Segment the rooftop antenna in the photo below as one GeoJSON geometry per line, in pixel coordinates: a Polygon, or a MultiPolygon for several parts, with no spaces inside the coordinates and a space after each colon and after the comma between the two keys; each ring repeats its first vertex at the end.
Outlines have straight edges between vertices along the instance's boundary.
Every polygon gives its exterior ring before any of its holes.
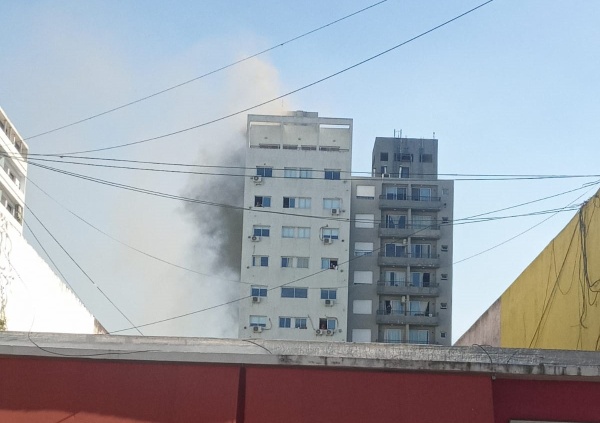
{"type": "Polygon", "coordinates": [[[433,133],[433,139],[435,139],[435,130],[433,133]]]}

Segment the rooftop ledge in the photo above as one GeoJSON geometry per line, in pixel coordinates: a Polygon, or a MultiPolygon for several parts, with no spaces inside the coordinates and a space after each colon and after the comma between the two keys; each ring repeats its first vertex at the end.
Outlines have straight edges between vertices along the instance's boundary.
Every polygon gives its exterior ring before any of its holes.
{"type": "Polygon", "coordinates": [[[559,378],[600,381],[600,352],[526,349],[510,349],[476,345],[469,347],[450,347],[430,345],[261,340],[257,339],[246,340],[234,339],[124,336],[114,335],[87,335],[40,333],[1,332],[0,337],[0,356],[26,356],[86,359],[180,362],[212,364],[233,364],[305,367],[345,368],[389,371],[486,373],[501,377],[518,377],[525,374],[529,378],[559,378]]]}

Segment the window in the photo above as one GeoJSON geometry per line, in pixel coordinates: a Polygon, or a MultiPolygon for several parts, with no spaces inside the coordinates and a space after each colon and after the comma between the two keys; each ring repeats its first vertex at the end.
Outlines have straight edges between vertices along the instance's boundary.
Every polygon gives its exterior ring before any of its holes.
{"type": "Polygon", "coordinates": [[[373,282],[373,272],[371,271],[354,271],[354,275],[353,282],[355,284],[372,284],[373,282]]]}
{"type": "Polygon", "coordinates": [[[394,159],[395,161],[399,161],[412,162],[413,160],[413,156],[412,154],[404,153],[395,153],[394,155],[394,159]]]}
{"type": "Polygon", "coordinates": [[[389,200],[406,200],[407,191],[406,187],[389,186],[385,186],[385,198],[389,200]]]}
{"type": "Polygon", "coordinates": [[[355,227],[358,228],[374,228],[375,222],[375,218],[374,214],[355,214],[355,227]]]}
{"type": "Polygon", "coordinates": [[[312,169],[308,168],[300,168],[299,171],[299,178],[305,179],[309,179],[312,178],[312,169]]]}
{"type": "Polygon", "coordinates": [[[281,267],[284,268],[289,267],[293,267],[293,258],[291,257],[281,257],[281,267]]]}
{"type": "Polygon", "coordinates": [[[359,343],[366,343],[371,342],[371,330],[369,329],[352,329],[352,342],[359,343]]]}
{"type": "Polygon", "coordinates": [[[312,178],[312,169],[310,168],[285,168],[284,171],[284,177],[287,178],[297,178],[308,179],[312,178]]]}
{"type": "Polygon", "coordinates": [[[441,304],[440,302],[440,309],[447,309],[447,304],[446,302],[442,302],[441,304]]]}
{"type": "Polygon", "coordinates": [[[446,332],[440,332],[440,337],[442,338],[446,338],[446,332]]]}
{"type": "Polygon", "coordinates": [[[380,161],[388,161],[388,153],[386,152],[381,152],[380,155],[380,161]]]}
{"type": "Polygon", "coordinates": [[[372,256],[373,252],[373,245],[375,245],[371,242],[355,242],[354,247],[354,255],[357,256],[372,256]]]}
{"type": "Polygon", "coordinates": [[[411,256],[414,258],[432,258],[431,249],[431,245],[427,244],[412,244],[411,247],[411,256]]]}
{"type": "Polygon", "coordinates": [[[251,288],[251,296],[256,297],[267,297],[267,286],[252,285],[251,288]]]}
{"type": "Polygon", "coordinates": [[[424,330],[410,329],[409,332],[409,342],[412,343],[424,344],[428,344],[429,338],[429,332],[428,330],[424,330]]]}
{"type": "Polygon", "coordinates": [[[323,201],[323,208],[326,209],[340,209],[341,207],[341,199],[337,198],[324,198],[323,201]]]}
{"type": "Polygon", "coordinates": [[[412,224],[413,229],[426,229],[433,228],[434,226],[434,220],[433,216],[421,215],[413,215],[412,218],[412,224]]]}
{"type": "Polygon", "coordinates": [[[319,329],[324,330],[335,330],[337,325],[336,319],[332,318],[320,318],[319,321],[319,329]]]}
{"type": "Polygon", "coordinates": [[[386,215],[385,218],[385,227],[394,229],[395,228],[402,229],[406,228],[406,220],[407,220],[405,215],[386,215]]]}
{"type": "Polygon", "coordinates": [[[324,179],[331,180],[340,180],[340,170],[337,170],[325,169],[324,174],[324,179]]]}
{"type": "Polygon", "coordinates": [[[285,238],[294,238],[295,234],[295,228],[293,227],[289,227],[285,226],[283,227],[282,228],[282,237],[285,238]]]}
{"type": "Polygon", "coordinates": [[[307,295],[308,289],[306,288],[286,287],[282,287],[281,290],[281,297],[284,298],[307,298],[307,295]]]}
{"type": "Polygon", "coordinates": [[[297,264],[296,267],[299,268],[308,268],[309,266],[309,258],[307,257],[299,257],[295,260],[297,260],[297,264]]]}
{"type": "Polygon", "coordinates": [[[400,300],[385,300],[380,303],[380,313],[388,315],[403,315],[405,311],[404,303],[400,300]]]}
{"type": "Polygon", "coordinates": [[[272,174],[273,168],[271,167],[257,166],[256,170],[256,174],[257,176],[268,177],[272,177],[272,174]]]}
{"type": "Polygon", "coordinates": [[[356,196],[357,198],[366,199],[374,199],[375,197],[375,186],[369,186],[357,185],[356,190],[356,196]]]}
{"type": "Polygon", "coordinates": [[[409,178],[409,168],[404,166],[400,168],[400,178],[409,178]]]}
{"type": "Polygon", "coordinates": [[[401,343],[403,339],[403,330],[401,329],[385,329],[384,334],[384,342],[389,343],[401,343]]]}
{"type": "Polygon", "coordinates": [[[430,287],[431,281],[431,273],[427,272],[411,272],[411,283],[413,286],[420,287],[430,287]]]}
{"type": "Polygon", "coordinates": [[[321,269],[329,269],[336,270],[338,265],[338,259],[330,258],[322,258],[321,269]]]}
{"type": "Polygon", "coordinates": [[[298,238],[310,238],[310,227],[298,227],[298,238]]]}
{"type": "Polygon", "coordinates": [[[261,327],[266,327],[267,320],[267,316],[250,315],[249,318],[249,326],[252,327],[258,326],[261,327]]]}
{"type": "Polygon", "coordinates": [[[432,199],[432,192],[431,188],[420,188],[416,187],[418,188],[412,188],[412,193],[411,191],[412,199],[412,200],[417,201],[431,201],[432,199]]]}
{"type": "Polygon", "coordinates": [[[409,314],[413,316],[428,316],[430,312],[429,310],[430,308],[429,302],[425,301],[415,301],[411,300],[409,303],[409,314]]]}
{"type": "Polygon", "coordinates": [[[447,188],[442,188],[442,195],[449,195],[449,189],[447,188]]]}
{"type": "Polygon", "coordinates": [[[289,317],[279,317],[279,327],[282,328],[291,328],[291,318],[289,317]]]}
{"type": "Polygon", "coordinates": [[[294,197],[283,197],[283,208],[291,208],[310,209],[311,207],[311,198],[303,197],[296,198],[294,197]]]}
{"type": "Polygon", "coordinates": [[[353,314],[359,314],[368,315],[372,314],[372,300],[354,300],[353,303],[353,314]]]}
{"type": "Polygon", "coordinates": [[[271,207],[271,197],[267,196],[255,196],[255,207],[271,207]]]}
{"type": "Polygon", "coordinates": [[[433,157],[432,154],[421,154],[420,157],[420,161],[424,163],[430,163],[433,161],[432,158],[433,157]]]}
{"type": "Polygon", "coordinates": [[[298,178],[299,176],[299,172],[298,168],[284,168],[284,177],[287,178],[298,178]]]}
{"type": "Polygon", "coordinates": [[[406,257],[406,245],[403,243],[386,243],[385,246],[385,257],[406,257]]]}
{"type": "Polygon", "coordinates": [[[389,286],[404,286],[406,282],[406,276],[405,272],[395,271],[384,271],[384,280],[386,285],[389,286]]]}
{"type": "Polygon", "coordinates": [[[295,322],[294,327],[297,329],[307,329],[307,318],[295,318],[295,322]]]}
{"type": "Polygon", "coordinates": [[[339,239],[339,229],[335,228],[322,228],[322,238],[325,239],[339,239]]]}
{"type": "Polygon", "coordinates": [[[442,273],[441,275],[441,279],[444,280],[448,280],[448,274],[446,273],[442,273]]]}
{"type": "Polygon", "coordinates": [[[449,222],[449,218],[447,217],[442,217],[442,223],[447,223],[449,222]]]}
{"type": "Polygon", "coordinates": [[[266,226],[254,226],[253,229],[253,236],[269,237],[270,233],[270,227],[266,226]]]}
{"type": "Polygon", "coordinates": [[[337,299],[337,289],[321,289],[321,299],[328,299],[333,300],[337,299]]]}
{"type": "Polygon", "coordinates": [[[442,245],[441,247],[441,251],[444,252],[448,252],[448,245],[442,245]]]}
{"type": "Polygon", "coordinates": [[[257,267],[268,267],[269,256],[252,256],[252,266],[257,267]]]}

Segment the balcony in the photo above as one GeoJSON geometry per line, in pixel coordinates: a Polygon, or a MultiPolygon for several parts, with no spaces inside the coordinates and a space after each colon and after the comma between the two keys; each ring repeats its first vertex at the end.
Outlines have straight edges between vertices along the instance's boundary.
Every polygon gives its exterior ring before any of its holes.
{"type": "Polygon", "coordinates": [[[376,324],[403,324],[427,326],[434,326],[438,325],[438,317],[436,313],[430,313],[426,314],[421,312],[398,310],[377,309],[376,324]]]}
{"type": "Polygon", "coordinates": [[[404,295],[427,296],[439,296],[439,284],[430,281],[427,286],[415,286],[408,282],[377,281],[377,294],[384,295],[404,295]]]}
{"type": "Polygon", "coordinates": [[[379,205],[379,209],[409,209],[409,208],[417,210],[440,210],[446,205],[441,201],[440,197],[430,197],[432,196],[425,197],[397,196],[395,195],[386,194],[378,196],[380,200],[379,205]]]}
{"type": "Polygon", "coordinates": [[[423,267],[439,267],[440,263],[439,256],[435,254],[430,254],[426,256],[413,256],[410,254],[403,254],[392,256],[386,256],[385,251],[380,251],[378,259],[378,266],[409,266],[407,265],[423,267]]]}
{"type": "Polygon", "coordinates": [[[438,224],[434,224],[426,226],[411,224],[404,225],[404,227],[392,226],[385,223],[379,223],[379,237],[393,237],[402,238],[413,237],[437,239],[441,238],[440,228],[438,224]]]}

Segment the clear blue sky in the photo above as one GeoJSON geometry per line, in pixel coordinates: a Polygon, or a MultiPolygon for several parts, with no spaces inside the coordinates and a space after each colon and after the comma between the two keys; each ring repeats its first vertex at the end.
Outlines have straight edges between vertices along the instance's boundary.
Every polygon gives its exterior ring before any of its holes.
{"type": "MultiPolygon", "coordinates": [[[[439,140],[440,172],[468,174],[599,174],[597,135],[600,131],[600,45],[600,2],[498,0],[439,30],[353,70],[254,112],[276,113],[289,109],[317,111],[323,116],[354,118],[354,171],[369,171],[372,143],[376,136],[392,136],[395,129],[410,137],[431,137],[434,132],[439,140]]],[[[4,64],[0,68],[0,104],[25,137],[92,115],[189,79],[279,43],[376,2],[361,1],[333,2],[131,1],[32,1],[3,3],[0,45],[4,64]]],[[[421,33],[479,4],[474,1],[388,1],[363,13],[245,63],[153,99],[85,123],[29,141],[31,152],[60,152],[102,147],[146,138],[188,127],[249,107],[329,75],[421,33]]],[[[183,272],[138,255],[83,224],[30,184],[27,190],[27,203],[87,272],[135,323],[145,323],[235,299],[235,283],[183,272]]],[[[30,167],[30,178],[63,205],[120,240],[155,255],[210,274],[233,278],[226,270],[219,270],[211,237],[225,224],[208,211],[186,208],[173,201],[129,193],[30,167]]],[[[458,337],[508,286],[574,214],[561,213],[505,245],[454,266],[454,340],[458,337]]],[[[243,140],[245,115],[199,129],[139,146],[95,155],[108,157],[221,165],[233,162],[232,153],[243,140]]],[[[591,179],[455,182],[455,218],[460,218],[495,210],[580,187],[591,179]]],[[[226,198],[226,185],[221,193],[210,188],[210,177],[156,174],[61,165],[72,171],[180,195],[226,198]]],[[[456,226],[453,257],[458,261],[503,242],[550,216],[543,215],[456,226]]],[[[129,326],[55,246],[31,215],[26,218],[86,304],[111,331],[129,326]]],[[[209,335],[236,335],[230,311],[224,308],[144,329],[147,334],[209,335]]],[[[590,196],[598,186],[498,214],[519,214],[562,207],[590,196]]]]}

